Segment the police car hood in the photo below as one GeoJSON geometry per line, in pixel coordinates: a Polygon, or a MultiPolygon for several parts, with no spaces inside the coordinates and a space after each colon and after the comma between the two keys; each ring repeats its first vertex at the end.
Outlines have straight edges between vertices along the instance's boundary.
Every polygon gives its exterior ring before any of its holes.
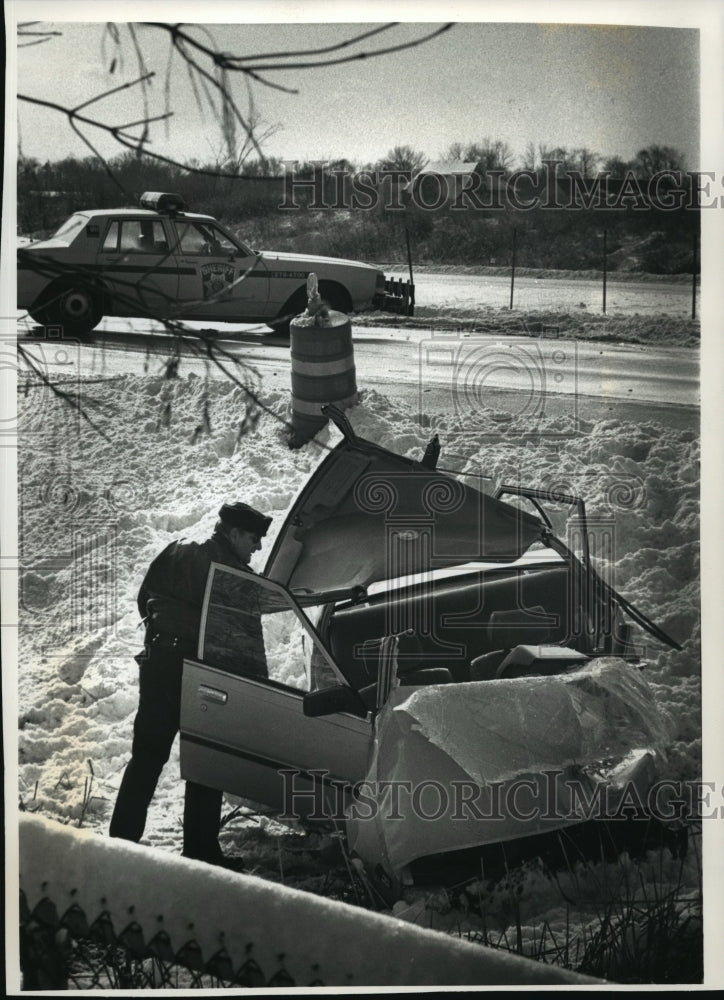
{"type": "Polygon", "coordinates": [[[297,269],[301,266],[311,271],[317,266],[332,267],[339,267],[359,269],[366,269],[372,271],[378,270],[374,266],[356,261],[341,258],[318,256],[263,250],[259,251],[264,262],[268,264],[277,266],[286,264],[297,269]]]}
{"type": "Polygon", "coordinates": [[[368,586],[373,583],[482,560],[501,562],[517,560],[533,542],[541,540],[543,525],[537,517],[483,493],[457,479],[354,436],[341,441],[316,470],[294,504],[277,537],[264,574],[299,595],[322,594],[368,586]]]}

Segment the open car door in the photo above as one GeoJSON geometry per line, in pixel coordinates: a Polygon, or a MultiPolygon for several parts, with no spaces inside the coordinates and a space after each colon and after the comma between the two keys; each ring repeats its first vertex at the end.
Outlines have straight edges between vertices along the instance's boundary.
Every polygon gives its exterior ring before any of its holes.
{"type": "Polygon", "coordinates": [[[372,725],[364,718],[342,712],[316,717],[304,715],[303,696],[311,690],[310,677],[330,673],[340,685],[347,684],[319,640],[309,619],[284,587],[247,571],[212,563],[205,594],[197,659],[184,662],[181,716],[181,777],[267,805],[283,815],[310,818],[341,816],[353,783],[364,779],[372,725]]]}

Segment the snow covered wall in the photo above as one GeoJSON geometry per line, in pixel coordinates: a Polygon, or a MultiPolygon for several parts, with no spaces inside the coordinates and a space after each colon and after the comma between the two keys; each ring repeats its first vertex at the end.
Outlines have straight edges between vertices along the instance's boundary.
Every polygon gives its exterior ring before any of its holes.
{"type": "Polygon", "coordinates": [[[384,916],[246,875],[240,875],[143,847],[72,830],[38,817],[25,817],[20,825],[20,882],[31,912],[43,898],[53,901],[60,919],[71,904],[83,910],[89,925],[104,911],[119,938],[130,924],[141,929],[146,945],[162,930],[175,954],[191,944],[205,964],[223,951],[235,973],[252,958],[268,982],[282,968],[298,987],[321,980],[324,986],[422,985],[581,984],[596,982],[590,978],[409,925],[400,919],[384,916]]]}

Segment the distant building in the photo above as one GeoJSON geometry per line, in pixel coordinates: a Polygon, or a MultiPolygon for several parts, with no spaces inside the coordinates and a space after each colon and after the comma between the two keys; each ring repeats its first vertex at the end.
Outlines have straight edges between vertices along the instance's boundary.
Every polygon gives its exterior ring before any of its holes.
{"type": "Polygon", "coordinates": [[[429,163],[415,174],[406,192],[418,206],[431,209],[455,202],[465,204],[468,199],[474,198],[490,208],[501,204],[506,188],[506,182],[502,171],[487,172],[482,161],[447,160],[429,163]]]}
{"type": "Polygon", "coordinates": [[[429,163],[416,174],[414,180],[417,180],[429,174],[436,174],[442,176],[459,176],[470,175],[481,171],[481,165],[478,161],[467,162],[460,160],[451,160],[447,161],[440,161],[429,163]]]}

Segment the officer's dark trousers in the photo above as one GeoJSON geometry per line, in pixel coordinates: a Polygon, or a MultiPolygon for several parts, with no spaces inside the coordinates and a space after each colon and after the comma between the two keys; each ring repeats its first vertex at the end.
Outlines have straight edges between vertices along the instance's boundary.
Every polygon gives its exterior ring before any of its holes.
{"type": "MultiPolygon", "coordinates": [[[[131,759],[124,772],[109,829],[110,836],[138,842],[143,835],[148,810],[162,770],[169,757],[172,745],[179,728],[183,655],[167,649],[148,649],[137,658],[140,667],[139,682],[139,708],[135,719],[131,759]]],[[[222,792],[191,782],[186,782],[183,831],[183,852],[186,856],[214,862],[221,856],[218,840],[222,800],[222,792]]]]}

